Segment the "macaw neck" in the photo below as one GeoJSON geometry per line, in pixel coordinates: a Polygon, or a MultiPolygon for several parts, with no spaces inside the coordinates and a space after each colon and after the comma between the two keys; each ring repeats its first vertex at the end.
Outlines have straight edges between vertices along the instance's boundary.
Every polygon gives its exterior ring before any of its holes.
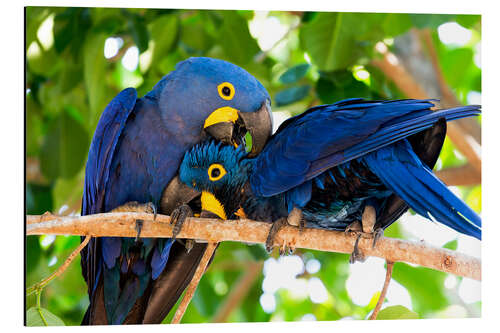
{"type": "Polygon", "coordinates": [[[287,208],[284,194],[279,194],[274,196],[268,197],[257,196],[253,193],[249,182],[247,182],[243,188],[242,195],[243,195],[240,206],[247,218],[249,218],[257,221],[272,222],[282,217],[287,217],[287,208]]]}

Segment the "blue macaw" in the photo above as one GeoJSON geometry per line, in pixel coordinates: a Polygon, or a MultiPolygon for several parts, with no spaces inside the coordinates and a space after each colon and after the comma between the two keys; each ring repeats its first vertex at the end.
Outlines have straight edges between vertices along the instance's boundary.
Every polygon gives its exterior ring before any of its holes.
{"type": "MultiPolygon", "coordinates": [[[[141,99],[134,88],[125,89],[112,100],[101,115],[90,147],[86,169],[81,215],[115,211],[139,211],[155,213],[170,214],[175,225],[174,234],[178,233],[183,220],[199,203],[199,193],[180,183],[177,174],[184,153],[194,145],[208,138],[234,145],[241,145],[246,135],[251,135],[252,147],[247,147],[250,155],[255,155],[262,149],[272,130],[270,98],[264,87],[251,75],[240,67],[221,60],[206,58],[191,58],[176,65],[176,69],[164,77],[141,99]]],[[[195,244],[189,252],[183,244],[172,239],[139,239],[139,229],[137,238],[102,237],[93,239],[82,253],[82,273],[87,281],[90,304],[81,324],[161,323],[190,281],[207,244],[195,244]]]]}
{"type": "MultiPolygon", "coordinates": [[[[480,114],[480,106],[467,106],[435,111],[430,111],[434,104],[429,100],[368,101],[361,99],[348,99],[333,104],[314,107],[299,115],[286,120],[269,140],[260,155],[249,159],[243,149],[207,141],[196,146],[186,153],[179,171],[181,182],[201,192],[202,209],[211,212],[223,219],[242,214],[254,220],[273,222],[266,245],[268,251],[272,250],[274,236],[281,226],[287,224],[337,230],[351,230],[363,235],[377,239],[385,229],[410,207],[420,215],[435,220],[464,234],[481,239],[481,218],[450,191],[431,171],[436,162],[444,140],[447,121],[480,114]]],[[[352,259],[361,259],[356,243],[352,259]]]]}

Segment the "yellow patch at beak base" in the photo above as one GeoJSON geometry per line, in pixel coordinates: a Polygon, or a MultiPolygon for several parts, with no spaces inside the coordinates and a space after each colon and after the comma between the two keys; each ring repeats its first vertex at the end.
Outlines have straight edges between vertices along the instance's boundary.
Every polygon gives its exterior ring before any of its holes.
{"type": "Polygon", "coordinates": [[[206,119],[204,124],[204,128],[206,128],[212,125],[223,122],[231,122],[235,123],[238,118],[238,110],[228,106],[226,106],[217,109],[210,114],[206,119]]]}
{"type": "Polygon", "coordinates": [[[202,210],[204,210],[212,213],[224,220],[228,219],[227,218],[223,205],[220,202],[214,195],[208,192],[203,191],[201,197],[201,202],[202,210]]]}

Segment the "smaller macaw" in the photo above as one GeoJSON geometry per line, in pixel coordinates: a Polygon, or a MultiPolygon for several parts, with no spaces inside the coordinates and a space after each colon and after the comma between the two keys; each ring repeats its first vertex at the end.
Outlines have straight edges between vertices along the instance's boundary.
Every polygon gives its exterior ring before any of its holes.
{"type": "MultiPolygon", "coordinates": [[[[439,222],[461,233],[481,239],[481,218],[447,188],[431,171],[438,158],[446,132],[446,121],[480,114],[480,106],[468,106],[432,111],[433,103],[429,100],[368,101],[361,99],[348,99],[329,105],[316,106],[284,122],[256,158],[248,158],[242,147],[237,148],[208,141],[195,146],[185,154],[180,170],[180,181],[201,192],[202,210],[210,211],[223,219],[242,214],[254,220],[273,222],[266,244],[267,251],[272,250],[275,234],[284,224],[350,231],[374,239],[374,244],[383,231],[410,207],[420,215],[439,222]]],[[[362,259],[356,243],[351,260],[362,259]]]]}

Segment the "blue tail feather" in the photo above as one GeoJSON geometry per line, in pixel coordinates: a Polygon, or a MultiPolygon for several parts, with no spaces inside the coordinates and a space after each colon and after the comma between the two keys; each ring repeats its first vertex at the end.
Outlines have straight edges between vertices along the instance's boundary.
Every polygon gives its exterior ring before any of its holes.
{"type": "Polygon", "coordinates": [[[461,200],[452,193],[443,182],[438,179],[427,166],[423,164],[412,150],[410,144],[405,140],[379,150],[363,157],[370,168],[382,181],[388,187],[409,204],[417,213],[430,219],[430,215],[439,222],[459,232],[481,239],[481,218],[461,200]]]}

